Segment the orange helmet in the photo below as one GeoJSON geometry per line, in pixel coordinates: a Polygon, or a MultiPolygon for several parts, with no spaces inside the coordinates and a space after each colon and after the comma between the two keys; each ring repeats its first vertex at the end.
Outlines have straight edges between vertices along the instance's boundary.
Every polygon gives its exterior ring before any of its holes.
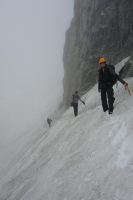
{"type": "Polygon", "coordinates": [[[102,56],[99,60],[99,64],[106,63],[106,59],[103,57],[102,56]]]}

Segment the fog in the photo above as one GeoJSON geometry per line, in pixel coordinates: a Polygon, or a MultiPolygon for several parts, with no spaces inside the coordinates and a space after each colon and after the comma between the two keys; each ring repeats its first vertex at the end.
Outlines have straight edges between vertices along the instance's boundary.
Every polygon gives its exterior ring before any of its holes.
{"type": "Polygon", "coordinates": [[[0,77],[0,145],[6,143],[7,139],[11,139],[14,134],[22,132],[26,127],[30,126],[43,115],[44,120],[49,115],[55,110],[61,101],[63,90],[62,86],[63,72],[63,63],[62,61],[63,49],[65,38],[65,32],[68,28],[73,15],[73,0],[11,0],[1,0],[0,3],[0,77]]]}

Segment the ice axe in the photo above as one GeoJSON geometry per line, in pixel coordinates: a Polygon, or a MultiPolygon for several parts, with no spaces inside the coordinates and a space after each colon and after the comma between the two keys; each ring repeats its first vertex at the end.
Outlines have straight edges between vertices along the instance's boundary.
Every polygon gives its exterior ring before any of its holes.
{"type": "Polygon", "coordinates": [[[129,88],[128,83],[126,83],[125,86],[125,88],[128,92],[131,97],[131,92],[129,88]]]}

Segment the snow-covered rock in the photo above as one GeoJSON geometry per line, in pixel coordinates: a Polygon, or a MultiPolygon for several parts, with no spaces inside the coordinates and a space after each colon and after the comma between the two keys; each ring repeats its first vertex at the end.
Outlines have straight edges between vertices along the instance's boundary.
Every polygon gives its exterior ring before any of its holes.
{"type": "Polygon", "coordinates": [[[119,75],[119,73],[125,65],[129,60],[131,57],[132,56],[129,56],[127,57],[120,62],[115,66],[115,70],[117,74],[118,73],[119,75]]]}

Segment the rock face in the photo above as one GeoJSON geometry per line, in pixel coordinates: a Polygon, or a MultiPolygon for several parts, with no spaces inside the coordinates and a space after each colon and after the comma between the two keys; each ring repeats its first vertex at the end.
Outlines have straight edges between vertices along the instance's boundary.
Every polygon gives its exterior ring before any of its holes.
{"type": "Polygon", "coordinates": [[[130,55],[133,49],[133,0],[75,0],[74,7],[74,16],[72,20],[71,25],[66,34],[66,40],[64,48],[64,54],[63,58],[64,62],[64,102],[66,106],[70,101],[72,93],[76,90],[79,90],[81,94],[90,88],[97,80],[98,58],[101,56],[105,56],[108,60],[108,62],[115,64],[125,57],[130,55]]]}

